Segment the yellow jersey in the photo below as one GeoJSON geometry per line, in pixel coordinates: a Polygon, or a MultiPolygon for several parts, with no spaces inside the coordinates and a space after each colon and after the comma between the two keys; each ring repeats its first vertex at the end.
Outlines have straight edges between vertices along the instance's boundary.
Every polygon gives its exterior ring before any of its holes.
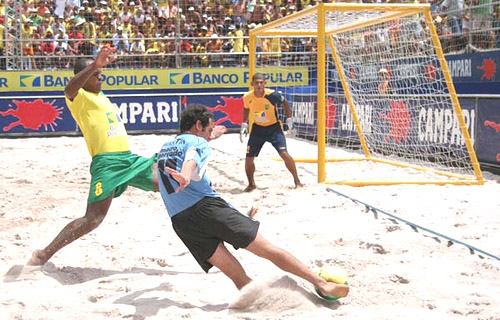
{"type": "Polygon", "coordinates": [[[249,119],[250,123],[254,123],[260,126],[269,126],[274,124],[278,122],[278,109],[284,101],[284,96],[278,92],[270,89],[265,89],[264,96],[262,97],[256,97],[253,90],[252,90],[245,94],[243,98],[244,102],[244,108],[249,109],[249,119]]]}
{"type": "Polygon", "coordinates": [[[72,102],[66,96],[66,103],[79,127],[83,134],[89,152],[92,157],[98,154],[108,152],[117,152],[130,151],[128,137],[124,124],[120,118],[118,108],[101,92],[96,94],[80,88],[77,95],[72,102]]]}

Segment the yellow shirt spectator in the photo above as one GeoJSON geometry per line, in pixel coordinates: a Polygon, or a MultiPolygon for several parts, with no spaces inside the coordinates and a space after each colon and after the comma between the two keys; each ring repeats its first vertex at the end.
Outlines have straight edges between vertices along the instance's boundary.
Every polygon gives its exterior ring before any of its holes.
{"type": "Polygon", "coordinates": [[[235,32],[236,39],[234,40],[234,44],[233,51],[236,52],[243,52],[244,39],[243,38],[244,33],[243,32],[241,29],[237,29],[235,32]]]}
{"type": "Polygon", "coordinates": [[[4,43],[4,25],[0,24],[0,49],[4,49],[5,48],[4,43]]]}

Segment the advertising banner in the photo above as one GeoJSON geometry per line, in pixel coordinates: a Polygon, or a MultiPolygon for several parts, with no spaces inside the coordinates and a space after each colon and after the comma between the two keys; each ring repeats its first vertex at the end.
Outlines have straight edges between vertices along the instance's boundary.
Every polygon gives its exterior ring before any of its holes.
{"type": "MultiPolygon", "coordinates": [[[[243,88],[248,87],[250,74],[247,68],[190,68],[188,69],[169,69],[163,70],[157,69],[135,70],[103,70],[103,90],[136,90],[169,89],[234,88],[243,88]]],[[[0,74],[0,92],[63,91],[65,87],[73,75],[72,71],[37,71],[25,72],[11,71],[0,74]]],[[[263,70],[256,70],[265,73],[268,84],[273,86],[308,85],[309,81],[308,67],[289,67],[285,68],[267,68],[263,70]]]]}
{"type": "Polygon", "coordinates": [[[130,96],[124,96],[116,97],[110,96],[111,101],[120,109],[120,116],[125,125],[128,130],[152,130],[173,129],[177,130],[179,127],[179,121],[180,101],[179,96],[146,96],[142,97],[130,96]]]}
{"type": "MultiPolygon", "coordinates": [[[[452,109],[444,110],[439,110],[432,108],[432,103],[426,99],[405,98],[390,100],[387,105],[371,103],[356,106],[358,119],[366,138],[370,140],[382,141],[396,146],[401,145],[409,145],[429,151],[442,149],[452,145],[464,151],[459,156],[466,155],[465,141],[462,137],[458,122],[454,118],[452,109]]],[[[327,135],[359,142],[354,120],[346,99],[342,96],[326,98],[326,125],[327,135]]],[[[295,129],[300,133],[310,135],[316,133],[317,111],[316,95],[293,95],[292,100],[292,107],[295,125],[295,129]]],[[[476,134],[476,113],[473,99],[462,104],[462,109],[466,124],[473,141],[476,134]]]]}
{"type": "MultiPolygon", "coordinates": [[[[14,99],[0,99],[0,134],[19,133],[70,132],[74,132],[78,129],[69,109],[66,107],[65,98],[34,98],[26,97],[14,99]]],[[[110,96],[111,101],[119,108],[121,118],[128,130],[138,130],[173,129],[177,130],[179,126],[179,96],[159,97],[154,96],[146,97],[126,97],[128,96],[114,97],[110,96]]]]}
{"type": "MultiPolygon", "coordinates": [[[[110,94],[108,98],[118,107],[120,117],[128,130],[179,130],[180,111],[189,103],[201,103],[207,106],[214,114],[214,120],[217,125],[224,125],[229,128],[239,127],[242,121],[243,107],[242,95],[228,96],[214,95],[182,96],[176,95],[170,96],[142,96],[114,95],[110,94]]],[[[53,98],[46,98],[25,96],[14,99],[0,99],[0,135],[12,133],[37,133],[64,132],[73,133],[77,131],[77,126],[69,110],[66,106],[65,99],[61,97],[53,98]]]]}
{"type": "Polygon", "coordinates": [[[237,95],[233,96],[183,96],[183,106],[192,103],[200,103],[206,105],[214,115],[215,125],[223,125],[229,128],[235,128],[240,127],[243,119],[243,108],[244,104],[242,95],[237,95]]]}
{"type": "Polygon", "coordinates": [[[500,50],[495,51],[490,51],[452,55],[447,55],[446,58],[450,72],[452,76],[456,91],[465,94],[500,94],[500,76],[496,74],[500,63],[500,50]]]}
{"type": "Polygon", "coordinates": [[[495,164],[500,165],[500,109],[498,100],[492,99],[480,99],[479,101],[481,106],[478,113],[478,138],[476,142],[476,150],[478,158],[483,161],[495,164]]]}
{"type": "Polygon", "coordinates": [[[77,126],[71,115],[70,110],[66,107],[65,98],[35,98],[23,97],[23,98],[0,100],[0,134],[6,133],[45,132],[75,132],[77,126]]]}

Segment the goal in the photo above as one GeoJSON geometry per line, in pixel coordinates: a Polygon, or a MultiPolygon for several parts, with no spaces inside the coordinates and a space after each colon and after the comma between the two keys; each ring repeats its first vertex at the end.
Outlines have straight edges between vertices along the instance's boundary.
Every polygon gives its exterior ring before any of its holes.
{"type": "Polygon", "coordinates": [[[321,3],[251,30],[249,41],[249,73],[262,72],[269,78],[268,86],[280,91],[286,96],[293,110],[295,138],[315,144],[312,150],[302,146],[294,155],[296,162],[317,163],[318,182],[353,185],[426,184],[483,184],[484,180],[478,163],[469,129],[473,130],[475,111],[461,109],[444,56],[428,4],[387,4],[321,3]],[[294,83],[293,77],[285,82],[273,81],[273,74],[305,70],[297,74],[302,83],[294,83]]]}

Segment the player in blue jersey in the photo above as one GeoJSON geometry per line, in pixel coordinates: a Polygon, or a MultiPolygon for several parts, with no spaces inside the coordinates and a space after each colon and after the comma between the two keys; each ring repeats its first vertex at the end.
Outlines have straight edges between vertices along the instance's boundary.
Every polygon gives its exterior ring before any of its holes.
{"type": "Polygon", "coordinates": [[[181,132],[175,139],[164,144],[159,152],[157,162],[158,166],[159,188],[161,195],[171,219],[174,230],[206,273],[214,265],[233,281],[237,288],[241,289],[251,281],[240,263],[226,248],[225,242],[236,248],[244,248],[253,253],[272,262],[280,268],[309,281],[325,295],[346,296],[349,290],[347,286],[328,282],[319,276],[288,252],[275,246],[258,233],[259,223],[251,218],[242,214],[219,196],[213,188],[206,172],[210,150],[208,144],[213,128],[213,115],[202,104],[189,105],[181,115],[180,126],[181,132]]]}

